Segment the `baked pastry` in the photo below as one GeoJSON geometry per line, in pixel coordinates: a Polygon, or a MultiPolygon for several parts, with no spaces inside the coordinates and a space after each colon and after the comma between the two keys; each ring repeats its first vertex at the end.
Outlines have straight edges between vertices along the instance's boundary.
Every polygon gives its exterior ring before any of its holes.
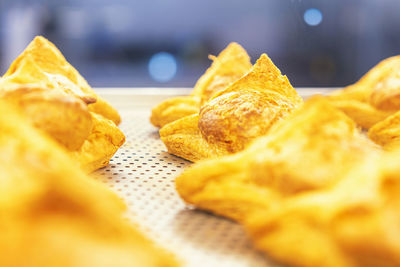
{"type": "Polygon", "coordinates": [[[241,77],[250,70],[251,66],[250,59],[245,50],[238,44],[233,42],[228,45],[217,57],[213,56],[209,56],[213,62],[212,64],[197,82],[191,95],[172,98],[164,101],[155,107],[153,108],[150,120],[153,125],[157,127],[162,127],[171,122],[189,115],[198,113],[200,106],[204,104],[216,92],[224,88],[241,77]]]}
{"type": "Polygon", "coordinates": [[[91,172],[100,168],[108,165],[109,161],[115,153],[123,144],[125,140],[125,136],[117,126],[111,121],[98,114],[91,112],[93,127],[91,132],[81,147],[75,151],[70,151],[71,156],[75,159],[86,172],[91,172]]]}
{"type": "Polygon", "coordinates": [[[382,61],[361,78],[358,82],[343,89],[335,92],[329,97],[334,105],[340,109],[357,122],[357,124],[366,129],[368,129],[378,122],[384,119],[400,109],[400,56],[395,56],[382,61]]]}
{"type": "Polygon", "coordinates": [[[89,110],[99,114],[113,121],[118,125],[120,122],[120,117],[117,111],[108,103],[96,94],[86,81],[73,66],[68,63],[60,51],[50,42],[42,36],[37,36],[16,59],[2,78],[0,86],[5,86],[6,83],[27,84],[37,84],[45,88],[57,88],[63,90],[68,93],[82,99],[85,103],[89,104],[89,110]]]}
{"type": "Polygon", "coordinates": [[[236,154],[197,163],[182,173],[176,180],[176,189],[183,199],[196,207],[239,221],[250,235],[256,247],[275,260],[295,266],[349,267],[362,266],[397,266],[400,262],[400,236],[397,225],[400,220],[398,211],[400,207],[399,192],[400,179],[397,161],[400,154],[382,156],[380,150],[358,130],[354,122],[343,113],[329,104],[325,98],[318,97],[309,99],[303,106],[286,119],[275,124],[267,135],[259,138],[245,150],[236,154]]]}
{"type": "Polygon", "coordinates": [[[369,103],[363,102],[356,100],[334,99],[336,100],[332,100],[332,104],[336,107],[342,111],[356,122],[361,128],[368,129],[375,125],[377,123],[385,119],[389,116],[394,112],[381,110],[373,106],[369,103]]]}
{"type": "Polygon", "coordinates": [[[399,111],[379,122],[369,129],[368,133],[368,137],[376,143],[381,146],[387,150],[392,150],[400,146],[400,111],[399,111]]]}
{"type": "Polygon", "coordinates": [[[93,122],[91,114],[86,103],[72,95],[70,95],[59,89],[53,89],[41,88],[36,86],[22,85],[15,84],[12,88],[8,86],[7,90],[0,88],[0,98],[15,105],[30,119],[34,126],[45,132],[69,150],[77,150],[81,147],[92,131],[93,126],[93,122]]]}
{"type": "Polygon", "coordinates": [[[387,154],[380,158],[375,155],[369,155],[365,161],[354,166],[352,171],[347,174],[335,187],[305,194],[300,194],[271,206],[267,212],[255,214],[244,224],[253,239],[256,247],[274,259],[292,266],[351,267],[361,267],[400,266],[400,234],[398,230],[400,202],[400,171],[398,163],[399,153],[387,154]]]}
{"type": "Polygon", "coordinates": [[[257,137],[265,135],[273,124],[284,118],[294,110],[302,103],[302,99],[291,85],[287,77],[282,75],[278,68],[274,65],[267,55],[263,54],[247,74],[224,89],[219,91],[205,104],[201,107],[200,112],[165,125],[160,131],[160,136],[170,153],[192,161],[235,153],[242,150],[257,137]]]}
{"type": "Polygon", "coordinates": [[[118,113],[107,103],[99,98],[74,68],[68,63],[57,49],[52,44],[42,37],[36,37],[23,53],[18,57],[4,76],[0,80],[0,97],[17,106],[22,113],[26,115],[34,126],[45,132],[65,147],[86,171],[90,172],[107,165],[110,159],[125,140],[124,135],[115,124],[120,121],[118,113]],[[93,104],[97,107],[92,108],[93,104]]]}
{"type": "Polygon", "coordinates": [[[0,239],[0,266],[29,266],[33,267],[46,266],[75,267],[100,266],[115,266],[119,267],[138,266],[177,266],[177,261],[160,249],[127,222],[123,215],[125,207],[121,200],[101,183],[86,176],[57,143],[35,129],[24,116],[17,114],[15,107],[0,100],[0,169],[1,173],[0,202],[0,228],[2,232],[0,239]]]}
{"type": "Polygon", "coordinates": [[[316,97],[305,102],[304,106],[285,119],[274,124],[267,135],[258,138],[247,148],[241,152],[223,157],[202,161],[197,163],[183,172],[176,180],[176,188],[181,197],[187,202],[199,208],[240,221],[244,220],[254,213],[264,213],[283,198],[306,192],[329,187],[336,183],[356,164],[364,160],[366,155],[373,154],[378,151],[377,147],[360,132],[353,121],[340,111],[329,104],[327,100],[321,97],[316,97]]]}

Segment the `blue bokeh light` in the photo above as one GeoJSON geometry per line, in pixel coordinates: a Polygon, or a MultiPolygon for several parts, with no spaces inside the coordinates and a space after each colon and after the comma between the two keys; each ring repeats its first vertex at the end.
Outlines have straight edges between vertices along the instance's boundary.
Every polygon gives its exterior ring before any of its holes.
{"type": "Polygon", "coordinates": [[[315,26],[319,25],[322,21],[323,20],[323,16],[321,11],[315,8],[309,8],[311,9],[307,9],[304,13],[304,20],[307,24],[311,26],[315,26]]]}
{"type": "Polygon", "coordinates": [[[175,58],[172,54],[165,52],[160,52],[153,55],[150,60],[149,63],[148,67],[149,73],[152,79],[159,82],[167,82],[174,78],[176,74],[177,70],[177,63],[175,58]]]}

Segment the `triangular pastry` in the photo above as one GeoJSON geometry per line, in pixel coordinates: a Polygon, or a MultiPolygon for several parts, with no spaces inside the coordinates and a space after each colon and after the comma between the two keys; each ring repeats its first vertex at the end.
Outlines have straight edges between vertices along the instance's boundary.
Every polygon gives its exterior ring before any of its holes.
{"type": "Polygon", "coordinates": [[[313,97],[286,119],[275,124],[267,135],[259,138],[245,150],[233,155],[198,162],[183,172],[176,180],[176,189],[184,200],[198,208],[239,221],[250,235],[256,247],[272,259],[295,266],[349,267],[366,266],[397,266],[400,262],[400,234],[398,230],[400,201],[399,195],[400,181],[399,170],[395,155],[387,156],[381,161],[382,154],[378,148],[359,131],[354,122],[322,97],[313,97]]]}
{"type": "Polygon", "coordinates": [[[109,161],[115,153],[123,144],[125,140],[125,136],[117,126],[111,121],[98,114],[91,112],[93,127],[90,134],[79,149],[75,151],[69,151],[73,158],[79,162],[81,167],[87,172],[91,172],[95,170],[108,165],[109,161]]]}
{"type": "Polygon", "coordinates": [[[329,96],[333,104],[344,112],[363,128],[368,129],[400,109],[400,56],[395,56],[382,61],[374,67],[357,82],[343,89],[336,91],[329,96]]]}
{"type": "Polygon", "coordinates": [[[236,154],[199,162],[183,172],[176,180],[176,189],[183,199],[199,208],[208,210],[221,215],[241,221],[253,213],[263,212],[276,202],[285,197],[332,186],[339,180],[357,163],[364,160],[367,154],[373,154],[378,151],[377,147],[358,130],[354,122],[343,113],[330,105],[328,101],[321,97],[317,97],[307,101],[304,106],[285,119],[275,124],[267,135],[258,138],[246,149],[236,154]]]}
{"type": "Polygon", "coordinates": [[[110,159],[120,146],[124,143],[125,137],[114,122],[119,123],[120,117],[113,107],[97,96],[80,74],[68,63],[57,48],[51,43],[42,37],[36,37],[25,50],[11,65],[8,71],[0,80],[0,97],[18,107],[21,112],[26,115],[34,126],[46,133],[59,143],[64,146],[86,171],[90,172],[107,165],[110,159]]]}
{"type": "Polygon", "coordinates": [[[62,147],[30,125],[26,117],[17,113],[16,107],[0,100],[0,218],[0,266],[26,266],[37,267],[44,266],[77,267],[97,266],[101,267],[112,266],[120,267],[143,266],[177,266],[177,262],[170,255],[158,248],[141,233],[130,225],[124,216],[125,206],[119,198],[101,183],[85,175],[74,161],[69,158],[62,147]]]}
{"type": "Polygon", "coordinates": [[[58,88],[63,90],[82,99],[85,102],[89,104],[89,110],[102,115],[107,118],[113,121],[118,125],[120,122],[120,117],[117,111],[108,103],[96,94],[86,81],[71,64],[68,63],[60,51],[50,42],[42,36],[37,36],[16,59],[11,65],[7,72],[3,75],[0,86],[4,86],[8,83],[27,84],[38,84],[48,88],[58,88]]]}
{"type": "Polygon", "coordinates": [[[288,80],[271,61],[266,54],[263,54],[247,74],[224,89],[219,91],[205,104],[201,107],[200,112],[165,125],[160,131],[160,136],[170,153],[192,161],[234,153],[243,150],[251,141],[260,136],[265,135],[273,124],[285,117],[301,105],[302,100],[288,80]]]}
{"type": "Polygon", "coordinates": [[[400,217],[400,171],[398,163],[399,153],[392,154],[388,154],[378,157],[371,155],[364,161],[354,165],[352,170],[336,185],[332,188],[297,195],[277,203],[265,212],[254,213],[245,223],[245,228],[250,234],[256,247],[273,259],[291,266],[350,267],[361,267],[400,266],[400,233],[399,229],[400,217]]]}
{"type": "Polygon", "coordinates": [[[59,89],[55,89],[41,88],[37,86],[21,85],[16,84],[13,88],[8,87],[7,90],[3,90],[4,87],[0,87],[0,98],[15,105],[24,113],[29,117],[34,126],[45,132],[69,150],[77,150],[81,147],[92,131],[93,126],[93,122],[91,114],[86,103],[72,95],[70,95],[59,89]]]}
{"type": "Polygon", "coordinates": [[[191,94],[192,95],[172,98],[166,100],[153,108],[150,120],[153,125],[157,127],[162,127],[167,124],[176,120],[192,114],[198,113],[200,106],[207,102],[210,97],[216,92],[223,89],[231,83],[235,81],[248,72],[251,67],[250,59],[245,50],[239,45],[239,44],[232,42],[216,57],[212,56],[209,58],[214,61],[212,64],[197,82],[191,94]]]}

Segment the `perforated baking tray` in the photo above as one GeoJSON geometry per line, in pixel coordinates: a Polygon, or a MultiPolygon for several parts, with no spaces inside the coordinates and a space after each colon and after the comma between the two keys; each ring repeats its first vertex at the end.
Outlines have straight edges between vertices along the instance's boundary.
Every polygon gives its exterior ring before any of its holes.
{"type": "MultiPolygon", "coordinates": [[[[104,182],[126,201],[128,208],[128,217],[142,230],[159,244],[167,248],[179,258],[185,266],[195,267],[200,266],[280,266],[268,259],[253,249],[241,226],[229,220],[196,210],[183,202],[175,191],[174,178],[192,163],[167,153],[166,149],[159,137],[158,129],[152,126],[149,121],[151,108],[166,98],[178,95],[189,95],[190,89],[142,88],[100,88],[96,91],[118,109],[122,117],[122,122],[120,127],[126,136],[126,142],[115,155],[108,166],[98,171],[100,179],[104,182]]],[[[300,94],[304,97],[317,93],[324,93],[328,89],[299,89],[300,94]]]]}

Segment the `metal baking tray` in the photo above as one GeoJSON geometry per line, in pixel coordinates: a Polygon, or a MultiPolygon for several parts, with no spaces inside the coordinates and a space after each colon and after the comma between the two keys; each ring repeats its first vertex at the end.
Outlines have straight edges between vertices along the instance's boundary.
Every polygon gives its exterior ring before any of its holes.
{"type": "MultiPolygon", "coordinates": [[[[159,137],[158,129],[151,125],[149,121],[151,108],[167,98],[179,95],[186,95],[190,94],[190,89],[158,88],[97,88],[97,92],[119,110],[122,120],[120,127],[126,136],[126,141],[111,160],[108,166],[98,171],[99,179],[105,183],[121,197],[125,200],[128,207],[128,218],[151,238],[161,246],[166,248],[176,255],[183,265],[191,267],[203,266],[281,266],[268,259],[252,248],[251,243],[240,225],[232,221],[204,212],[194,209],[183,202],[175,190],[174,179],[187,167],[193,163],[169,154],[159,137]]],[[[297,91],[305,98],[313,94],[326,92],[333,89],[313,88],[302,88],[297,91]]]]}

